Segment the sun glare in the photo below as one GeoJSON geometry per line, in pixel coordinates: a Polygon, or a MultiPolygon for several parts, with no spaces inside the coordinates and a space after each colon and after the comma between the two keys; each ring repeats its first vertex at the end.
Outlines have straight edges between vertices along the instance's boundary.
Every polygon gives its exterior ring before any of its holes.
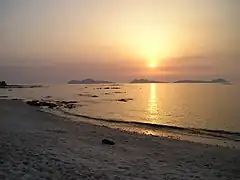
{"type": "Polygon", "coordinates": [[[149,62],[148,67],[152,68],[156,68],[157,65],[154,63],[150,63],[149,62]]]}
{"type": "Polygon", "coordinates": [[[136,33],[132,41],[133,43],[134,41],[135,49],[136,51],[141,58],[141,59],[145,61],[146,66],[150,68],[155,68],[161,65],[164,60],[170,57],[171,57],[174,52],[173,51],[175,48],[175,44],[173,40],[173,32],[165,29],[157,30],[153,28],[150,26],[143,28],[136,33]]]}
{"type": "Polygon", "coordinates": [[[143,35],[138,38],[138,51],[139,51],[141,56],[145,61],[147,66],[151,68],[154,68],[158,67],[163,59],[169,56],[169,50],[170,48],[168,40],[164,38],[156,37],[152,34],[148,33],[148,35],[143,35]]]}

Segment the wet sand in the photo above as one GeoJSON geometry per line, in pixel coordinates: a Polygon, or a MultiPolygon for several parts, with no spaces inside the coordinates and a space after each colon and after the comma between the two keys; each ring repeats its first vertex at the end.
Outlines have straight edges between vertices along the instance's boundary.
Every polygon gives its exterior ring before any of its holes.
{"type": "Polygon", "coordinates": [[[73,122],[63,118],[42,112],[37,108],[29,106],[22,101],[0,100],[0,179],[23,180],[47,179],[66,180],[70,179],[103,180],[115,180],[119,179],[128,180],[136,180],[147,179],[151,180],[170,179],[204,179],[218,180],[220,179],[235,180],[240,178],[240,150],[224,147],[220,147],[158,137],[136,134],[94,125],[82,122],[73,122]],[[103,145],[101,142],[104,138],[114,140],[115,146],[103,145]]]}

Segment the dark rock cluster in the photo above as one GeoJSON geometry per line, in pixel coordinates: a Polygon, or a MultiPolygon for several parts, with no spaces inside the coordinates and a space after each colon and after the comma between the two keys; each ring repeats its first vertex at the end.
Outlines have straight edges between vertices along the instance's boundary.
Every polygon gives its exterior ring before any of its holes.
{"type": "Polygon", "coordinates": [[[47,101],[31,100],[32,101],[27,101],[26,103],[31,106],[40,107],[47,107],[52,109],[53,108],[62,107],[70,109],[77,107],[74,105],[78,102],[76,101],[59,101],[51,102],[47,101]]]}
{"type": "Polygon", "coordinates": [[[4,81],[0,81],[0,87],[6,87],[7,85],[8,84],[4,81]]]}

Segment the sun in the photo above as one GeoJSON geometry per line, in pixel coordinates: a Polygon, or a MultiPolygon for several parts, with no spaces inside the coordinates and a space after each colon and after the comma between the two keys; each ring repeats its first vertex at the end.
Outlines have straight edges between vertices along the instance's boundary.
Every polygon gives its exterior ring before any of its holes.
{"type": "Polygon", "coordinates": [[[150,64],[149,62],[148,67],[152,68],[156,68],[158,66],[153,62],[151,63],[150,64]]]}
{"type": "Polygon", "coordinates": [[[161,62],[160,62],[163,56],[165,56],[165,54],[164,50],[165,50],[160,43],[153,38],[146,38],[140,43],[139,44],[139,52],[140,52],[142,57],[145,61],[147,66],[151,68],[155,68],[159,66],[161,62]]]}
{"type": "Polygon", "coordinates": [[[137,34],[134,41],[137,52],[141,58],[145,61],[147,67],[151,68],[155,68],[161,65],[165,59],[166,59],[171,56],[172,56],[173,49],[174,47],[172,41],[171,35],[168,31],[160,30],[155,30],[149,27],[147,28],[148,27],[144,28],[140,31],[137,34]]]}

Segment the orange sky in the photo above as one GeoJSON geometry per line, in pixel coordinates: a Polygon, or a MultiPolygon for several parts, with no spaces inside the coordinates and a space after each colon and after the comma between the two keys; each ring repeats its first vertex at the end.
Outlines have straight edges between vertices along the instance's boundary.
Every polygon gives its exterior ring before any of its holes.
{"type": "MultiPolygon", "coordinates": [[[[37,64],[48,66],[63,64],[79,64],[90,64],[86,68],[90,70],[92,66],[97,65],[103,68],[117,66],[121,64],[127,64],[125,71],[131,74],[136,71],[136,76],[143,77],[151,76],[157,78],[166,77],[171,71],[171,77],[179,78],[187,72],[196,71],[198,77],[205,73],[205,76],[221,75],[236,79],[240,68],[236,68],[236,63],[239,64],[240,40],[239,32],[240,28],[239,17],[240,1],[236,0],[200,0],[130,0],[85,0],[81,1],[75,0],[44,0],[40,1],[24,0],[0,1],[0,21],[1,25],[0,38],[0,61],[2,65],[12,66],[23,65],[33,66],[37,64]]],[[[112,78],[111,74],[105,75],[103,71],[104,77],[112,78]]],[[[92,76],[86,74],[82,76],[92,76]]]]}

